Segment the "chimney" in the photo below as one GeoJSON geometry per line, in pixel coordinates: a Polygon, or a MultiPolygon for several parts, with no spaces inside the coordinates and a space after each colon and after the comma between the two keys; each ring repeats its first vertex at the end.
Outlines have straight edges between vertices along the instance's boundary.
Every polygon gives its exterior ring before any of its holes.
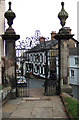
{"type": "Polygon", "coordinates": [[[45,45],[45,39],[47,38],[43,37],[40,37],[39,39],[41,47],[44,47],[45,45]]]}
{"type": "Polygon", "coordinates": [[[45,41],[45,37],[40,37],[39,39],[40,43],[44,43],[45,41]]]}
{"type": "Polygon", "coordinates": [[[71,30],[73,30],[69,28],[71,27],[64,27],[69,33],[70,36],[71,34],[71,30]]]}
{"type": "Polygon", "coordinates": [[[56,39],[53,37],[56,35],[56,31],[52,31],[51,36],[51,40],[52,40],[56,39]]]}

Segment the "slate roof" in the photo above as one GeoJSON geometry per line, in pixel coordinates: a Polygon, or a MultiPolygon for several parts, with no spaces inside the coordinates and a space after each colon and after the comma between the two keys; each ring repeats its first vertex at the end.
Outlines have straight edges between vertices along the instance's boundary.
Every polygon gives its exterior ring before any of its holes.
{"type": "Polygon", "coordinates": [[[79,55],[79,48],[78,47],[76,48],[71,48],[69,51],[69,55],[79,55]]]}
{"type": "Polygon", "coordinates": [[[38,51],[42,50],[49,49],[59,43],[58,42],[55,38],[55,40],[44,41],[46,42],[39,44],[36,46],[30,49],[29,52],[38,51]]]}

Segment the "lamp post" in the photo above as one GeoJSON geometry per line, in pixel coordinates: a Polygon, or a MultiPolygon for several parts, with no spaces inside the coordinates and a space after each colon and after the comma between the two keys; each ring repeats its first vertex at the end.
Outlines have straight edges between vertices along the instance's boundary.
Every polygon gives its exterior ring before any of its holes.
{"type": "Polygon", "coordinates": [[[54,38],[58,40],[58,44],[59,54],[59,94],[62,92],[66,92],[70,94],[72,93],[72,89],[70,85],[69,87],[69,61],[68,63],[69,57],[69,39],[71,39],[74,35],[73,34],[69,34],[69,33],[64,27],[66,23],[66,19],[68,18],[68,13],[65,11],[64,6],[64,2],[61,2],[62,8],[58,15],[59,20],[60,18],[60,23],[62,27],[59,31],[54,37],[54,38]]]}
{"type": "Polygon", "coordinates": [[[7,12],[6,11],[4,15],[7,20],[8,26],[9,24],[8,30],[7,28],[5,32],[2,36],[3,40],[5,40],[5,56],[7,60],[7,61],[11,61],[12,64],[8,66],[10,67],[8,68],[7,68],[9,79],[12,89],[12,93],[11,96],[12,98],[16,98],[16,65],[15,58],[16,60],[15,51],[15,41],[19,39],[20,37],[20,35],[16,35],[16,34],[13,28],[12,29],[13,19],[17,16],[15,14],[11,9],[11,2],[9,2],[9,8],[7,12]]]}

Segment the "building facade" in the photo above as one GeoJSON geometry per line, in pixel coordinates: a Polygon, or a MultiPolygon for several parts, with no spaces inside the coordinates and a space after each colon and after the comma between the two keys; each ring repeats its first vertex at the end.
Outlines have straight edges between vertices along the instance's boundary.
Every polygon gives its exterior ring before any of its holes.
{"type": "Polygon", "coordinates": [[[79,71],[79,48],[72,48],[74,49],[70,49],[69,63],[69,69],[70,79],[69,83],[72,85],[79,85],[79,73],[78,75],[79,71]]]}
{"type": "MultiPolygon", "coordinates": [[[[47,64],[48,68],[48,78],[49,78],[51,74],[50,72],[52,68],[55,69],[57,77],[58,75],[58,49],[57,51],[58,47],[58,42],[54,37],[56,33],[54,30],[51,34],[51,40],[47,41],[46,42],[44,37],[40,37],[39,41],[41,41],[39,42],[41,43],[36,46],[32,48],[27,52],[26,51],[26,56],[28,57],[25,57],[29,59],[25,60],[24,65],[24,76],[26,73],[26,71],[28,71],[32,73],[34,75],[45,78],[46,71],[45,69],[47,64]],[[47,57],[48,55],[47,62],[46,61],[46,50],[47,52],[47,57]],[[52,56],[52,59],[50,59],[50,56],[52,56]]],[[[69,50],[72,48],[76,48],[78,45],[78,41],[73,38],[74,39],[70,39],[69,42],[69,50]]],[[[68,29],[69,29],[71,35],[71,29],[68,27],[65,28],[68,29]]],[[[71,64],[72,63],[69,63],[69,67],[71,64]]],[[[63,56],[64,58],[64,55],[63,56]]]]}
{"type": "Polygon", "coordinates": [[[55,69],[56,70],[55,66],[53,65],[56,65],[56,59],[58,52],[58,44],[57,46],[58,41],[54,39],[55,40],[45,41],[45,38],[44,37],[40,37],[40,44],[39,44],[33,48],[29,50],[29,51],[25,53],[26,55],[27,60],[24,62],[24,74],[26,74],[26,71],[33,73],[31,74],[38,76],[36,77],[40,77],[45,78],[46,76],[46,69],[48,69],[48,76],[47,76],[49,79],[50,75],[50,71],[51,69],[55,69]]]}

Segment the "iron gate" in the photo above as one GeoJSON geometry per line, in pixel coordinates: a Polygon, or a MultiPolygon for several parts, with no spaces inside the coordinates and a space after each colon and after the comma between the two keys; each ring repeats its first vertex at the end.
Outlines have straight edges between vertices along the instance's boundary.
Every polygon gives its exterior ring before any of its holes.
{"type": "Polygon", "coordinates": [[[58,75],[59,76],[58,68],[59,70],[58,63],[59,65],[58,54],[58,47],[56,48],[51,48],[53,47],[49,48],[42,48],[36,49],[36,46],[35,49],[32,49],[28,51],[26,51],[26,57],[28,58],[25,64],[26,64],[25,67],[26,65],[26,70],[30,70],[28,71],[37,77],[37,78],[40,77],[44,78],[45,82],[44,82],[43,86],[45,89],[44,94],[47,95],[54,95],[58,93],[59,79],[58,75]]]}
{"type": "Polygon", "coordinates": [[[16,87],[17,92],[17,96],[20,97],[28,97],[29,95],[29,72],[28,71],[24,71],[24,63],[27,59],[26,55],[25,57],[25,52],[28,51],[25,47],[23,49],[21,45],[19,45],[21,46],[17,45],[15,51],[16,49],[16,71],[15,69],[16,73],[16,83],[17,89],[16,87]]]}
{"type": "Polygon", "coordinates": [[[43,94],[48,95],[54,95],[58,94],[59,88],[59,63],[58,52],[58,48],[51,48],[47,50],[46,51],[46,69],[45,74],[46,72],[45,76],[45,80],[46,78],[44,85],[45,83],[45,93],[43,94]]]}
{"type": "Polygon", "coordinates": [[[47,47],[49,48],[45,47],[41,48],[36,46],[37,47],[31,48],[33,49],[28,50],[24,48],[16,49],[16,64],[17,68],[16,66],[17,75],[15,76],[21,76],[25,77],[25,78],[27,82],[27,85],[26,83],[18,84],[17,85],[17,90],[18,96],[29,96],[29,78],[31,74],[39,77],[43,77],[45,80],[44,85],[43,85],[45,89],[44,92],[45,95],[54,95],[58,94],[59,88],[59,62],[58,57],[59,59],[58,54],[58,47],[47,47]]]}

